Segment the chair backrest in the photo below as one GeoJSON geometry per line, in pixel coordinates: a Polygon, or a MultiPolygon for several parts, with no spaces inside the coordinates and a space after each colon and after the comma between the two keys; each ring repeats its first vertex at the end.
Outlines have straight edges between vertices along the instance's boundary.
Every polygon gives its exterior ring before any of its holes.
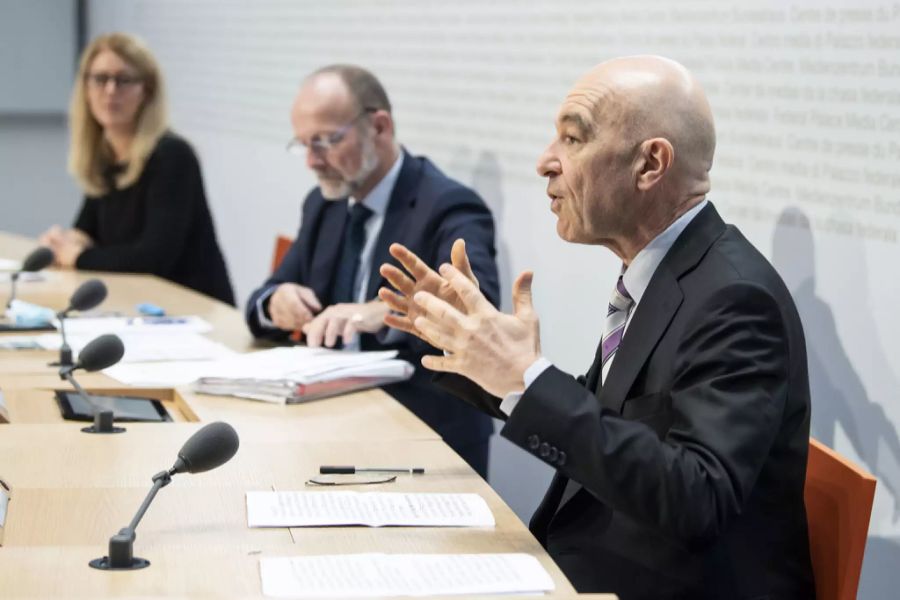
{"type": "Polygon", "coordinates": [[[282,262],[294,239],[279,234],[276,238],[273,254],[271,271],[274,272],[282,262]]]}
{"type": "Polygon", "coordinates": [[[805,489],[805,502],[809,528],[810,548],[818,600],[855,600],[861,571],[876,483],[875,478],[820,442],[810,438],[809,453],[805,489]]]}

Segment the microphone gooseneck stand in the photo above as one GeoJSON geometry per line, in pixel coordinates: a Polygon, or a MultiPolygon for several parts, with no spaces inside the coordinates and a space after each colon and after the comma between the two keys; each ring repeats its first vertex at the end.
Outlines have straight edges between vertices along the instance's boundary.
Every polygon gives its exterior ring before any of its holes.
{"type": "Polygon", "coordinates": [[[153,485],[130,524],[109,539],[108,556],[90,560],[89,565],[94,568],[102,570],[133,570],[145,568],[150,565],[149,560],[133,556],[133,547],[136,536],[135,531],[139,523],[159,490],[169,484],[175,471],[175,467],[167,471],[162,471],[153,476],[153,485]]]}

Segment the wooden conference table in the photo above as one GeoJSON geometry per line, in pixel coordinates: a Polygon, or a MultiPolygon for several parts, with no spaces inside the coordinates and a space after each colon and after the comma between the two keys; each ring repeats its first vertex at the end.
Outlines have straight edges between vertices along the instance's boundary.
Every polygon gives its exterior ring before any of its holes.
{"type": "MultiPolygon", "coordinates": [[[[9,489],[8,512],[0,533],[0,596],[38,597],[261,596],[259,557],[370,552],[411,553],[463,553],[520,552],[536,556],[556,582],[555,598],[575,596],[573,588],[523,524],[494,491],[425,424],[379,389],[296,406],[280,406],[231,398],[196,395],[185,389],[137,389],[164,399],[176,422],[163,424],[128,424],[124,435],[94,436],[80,432],[81,424],[62,421],[51,390],[68,387],[47,364],[56,357],[53,352],[0,350],[0,383],[9,423],[0,425],[0,479],[9,489]],[[475,492],[485,498],[496,519],[496,528],[247,528],[244,493],[250,490],[302,490],[321,464],[361,464],[425,466],[426,476],[401,476],[384,491],[475,492]],[[237,430],[242,444],[235,458],[217,470],[195,475],[178,475],[154,500],[137,530],[134,554],[151,560],[150,568],[128,572],[104,572],[88,568],[87,561],[106,554],[108,538],[129,522],[151,486],[152,475],[171,466],[182,443],[204,423],[225,420],[237,430]]],[[[209,337],[242,352],[254,345],[238,310],[173,284],[147,275],[100,274],[110,291],[101,309],[133,316],[135,304],[149,300],[164,307],[169,314],[196,314],[215,326],[209,337]]],[[[99,274],[49,271],[43,281],[19,282],[19,298],[61,310],[72,292],[83,280],[99,274]]],[[[0,257],[21,258],[34,247],[34,241],[0,232],[0,257]]],[[[123,385],[100,373],[79,373],[78,380],[88,390],[122,389],[123,385]]],[[[0,294],[5,299],[9,284],[2,284],[0,294]]]]}

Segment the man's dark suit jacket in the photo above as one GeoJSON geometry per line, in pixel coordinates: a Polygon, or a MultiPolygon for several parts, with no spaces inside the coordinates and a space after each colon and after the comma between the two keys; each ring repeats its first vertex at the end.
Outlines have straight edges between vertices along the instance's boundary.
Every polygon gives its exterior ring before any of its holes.
{"type": "MultiPolygon", "coordinates": [[[[392,242],[402,243],[433,268],[450,260],[450,249],[456,238],[463,238],[473,270],[484,293],[496,305],[499,299],[499,286],[495,258],[493,218],[488,208],[475,192],[447,177],[426,158],[412,156],[404,151],[404,160],[388,204],[382,227],[373,252],[371,272],[366,289],[366,299],[374,299],[380,286],[389,285],[379,273],[380,264],[390,262],[396,263],[387,250],[392,242]]],[[[317,187],[305,198],[299,232],[279,268],[248,300],[246,314],[248,324],[254,336],[272,339],[286,339],[288,332],[263,328],[258,321],[257,300],[269,287],[291,281],[312,288],[324,307],[332,304],[331,289],[340,255],[348,212],[348,200],[334,201],[326,200],[317,187]]],[[[384,386],[387,391],[439,433],[450,446],[456,448],[487,440],[493,430],[491,418],[433,385],[430,374],[420,365],[421,356],[439,351],[412,336],[394,331],[387,337],[384,331],[378,335],[362,334],[360,340],[362,350],[397,349],[401,358],[409,361],[417,368],[413,378],[403,383],[384,386]]]]}
{"type": "MultiPolygon", "coordinates": [[[[531,529],[579,592],[616,592],[622,600],[683,598],[700,599],[814,599],[803,492],[807,458],[810,406],[805,344],[801,323],[791,296],[775,270],[734,227],[725,225],[710,203],[686,227],[655,272],[634,313],[605,382],[600,388],[599,349],[587,376],[576,379],[550,366],[527,390],[500,433],[558,469],[550,488],[531,522],[531,529]],[[580,484],[564,505],[559,506],[569,480],[580,484]]],[[[499,418],[498,402],[465,379],[446,375],[440,382],[499,418]]]]}

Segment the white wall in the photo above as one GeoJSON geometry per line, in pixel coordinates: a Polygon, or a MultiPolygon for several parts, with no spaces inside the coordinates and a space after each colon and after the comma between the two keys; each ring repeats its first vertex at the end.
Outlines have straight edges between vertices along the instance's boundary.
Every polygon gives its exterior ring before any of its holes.
{"type": "MultiPolygon", "coordinates": [[[[897,274],[900,177],[900,5],[889,0],[724,1],[645,2],[564,0],[539,2],[458,0],[304,2],[296,1],[93,1],[89,3],[90,34],[121,28],[142,35],[156,51],[168,75],[175,126],[198,147],[217,226],[240,298],[264,278],[275,233],[295,233],[300,200],[314,181],[300,161],[283,153],[289,136],[288,109],[299,80],[325,62],[358,62],[378,73],[393,99],[400,138],[415,153],[427,154],[452,175],[482,191],[498,217],[505,294],[512,274],[529,267],[536,271],[535,290],[546,355],[565,369],[580,373],[588,366],[602,325],[597,307],[603,306],[619,265],[602,249],[566,245],[558,239],[542,181],[534,174],[534,162],[551,135],[555,109],[578,74],[602,59],[628,53],[662,53],[686,63],[707,87],[717,119],[719,142],[711,199],[781,270],[794,291],[806,324],[813,380],[815,434],[875,472],[879,482],[861,598],[887,598],[889,578],[900,557],[900,403],[897,399],[900,338],[895,308],[900,298],[897,274]]],[[[498,443],[490,480],[522,517],[528,518],[549,473],[524,453],[498,443]]]]}

